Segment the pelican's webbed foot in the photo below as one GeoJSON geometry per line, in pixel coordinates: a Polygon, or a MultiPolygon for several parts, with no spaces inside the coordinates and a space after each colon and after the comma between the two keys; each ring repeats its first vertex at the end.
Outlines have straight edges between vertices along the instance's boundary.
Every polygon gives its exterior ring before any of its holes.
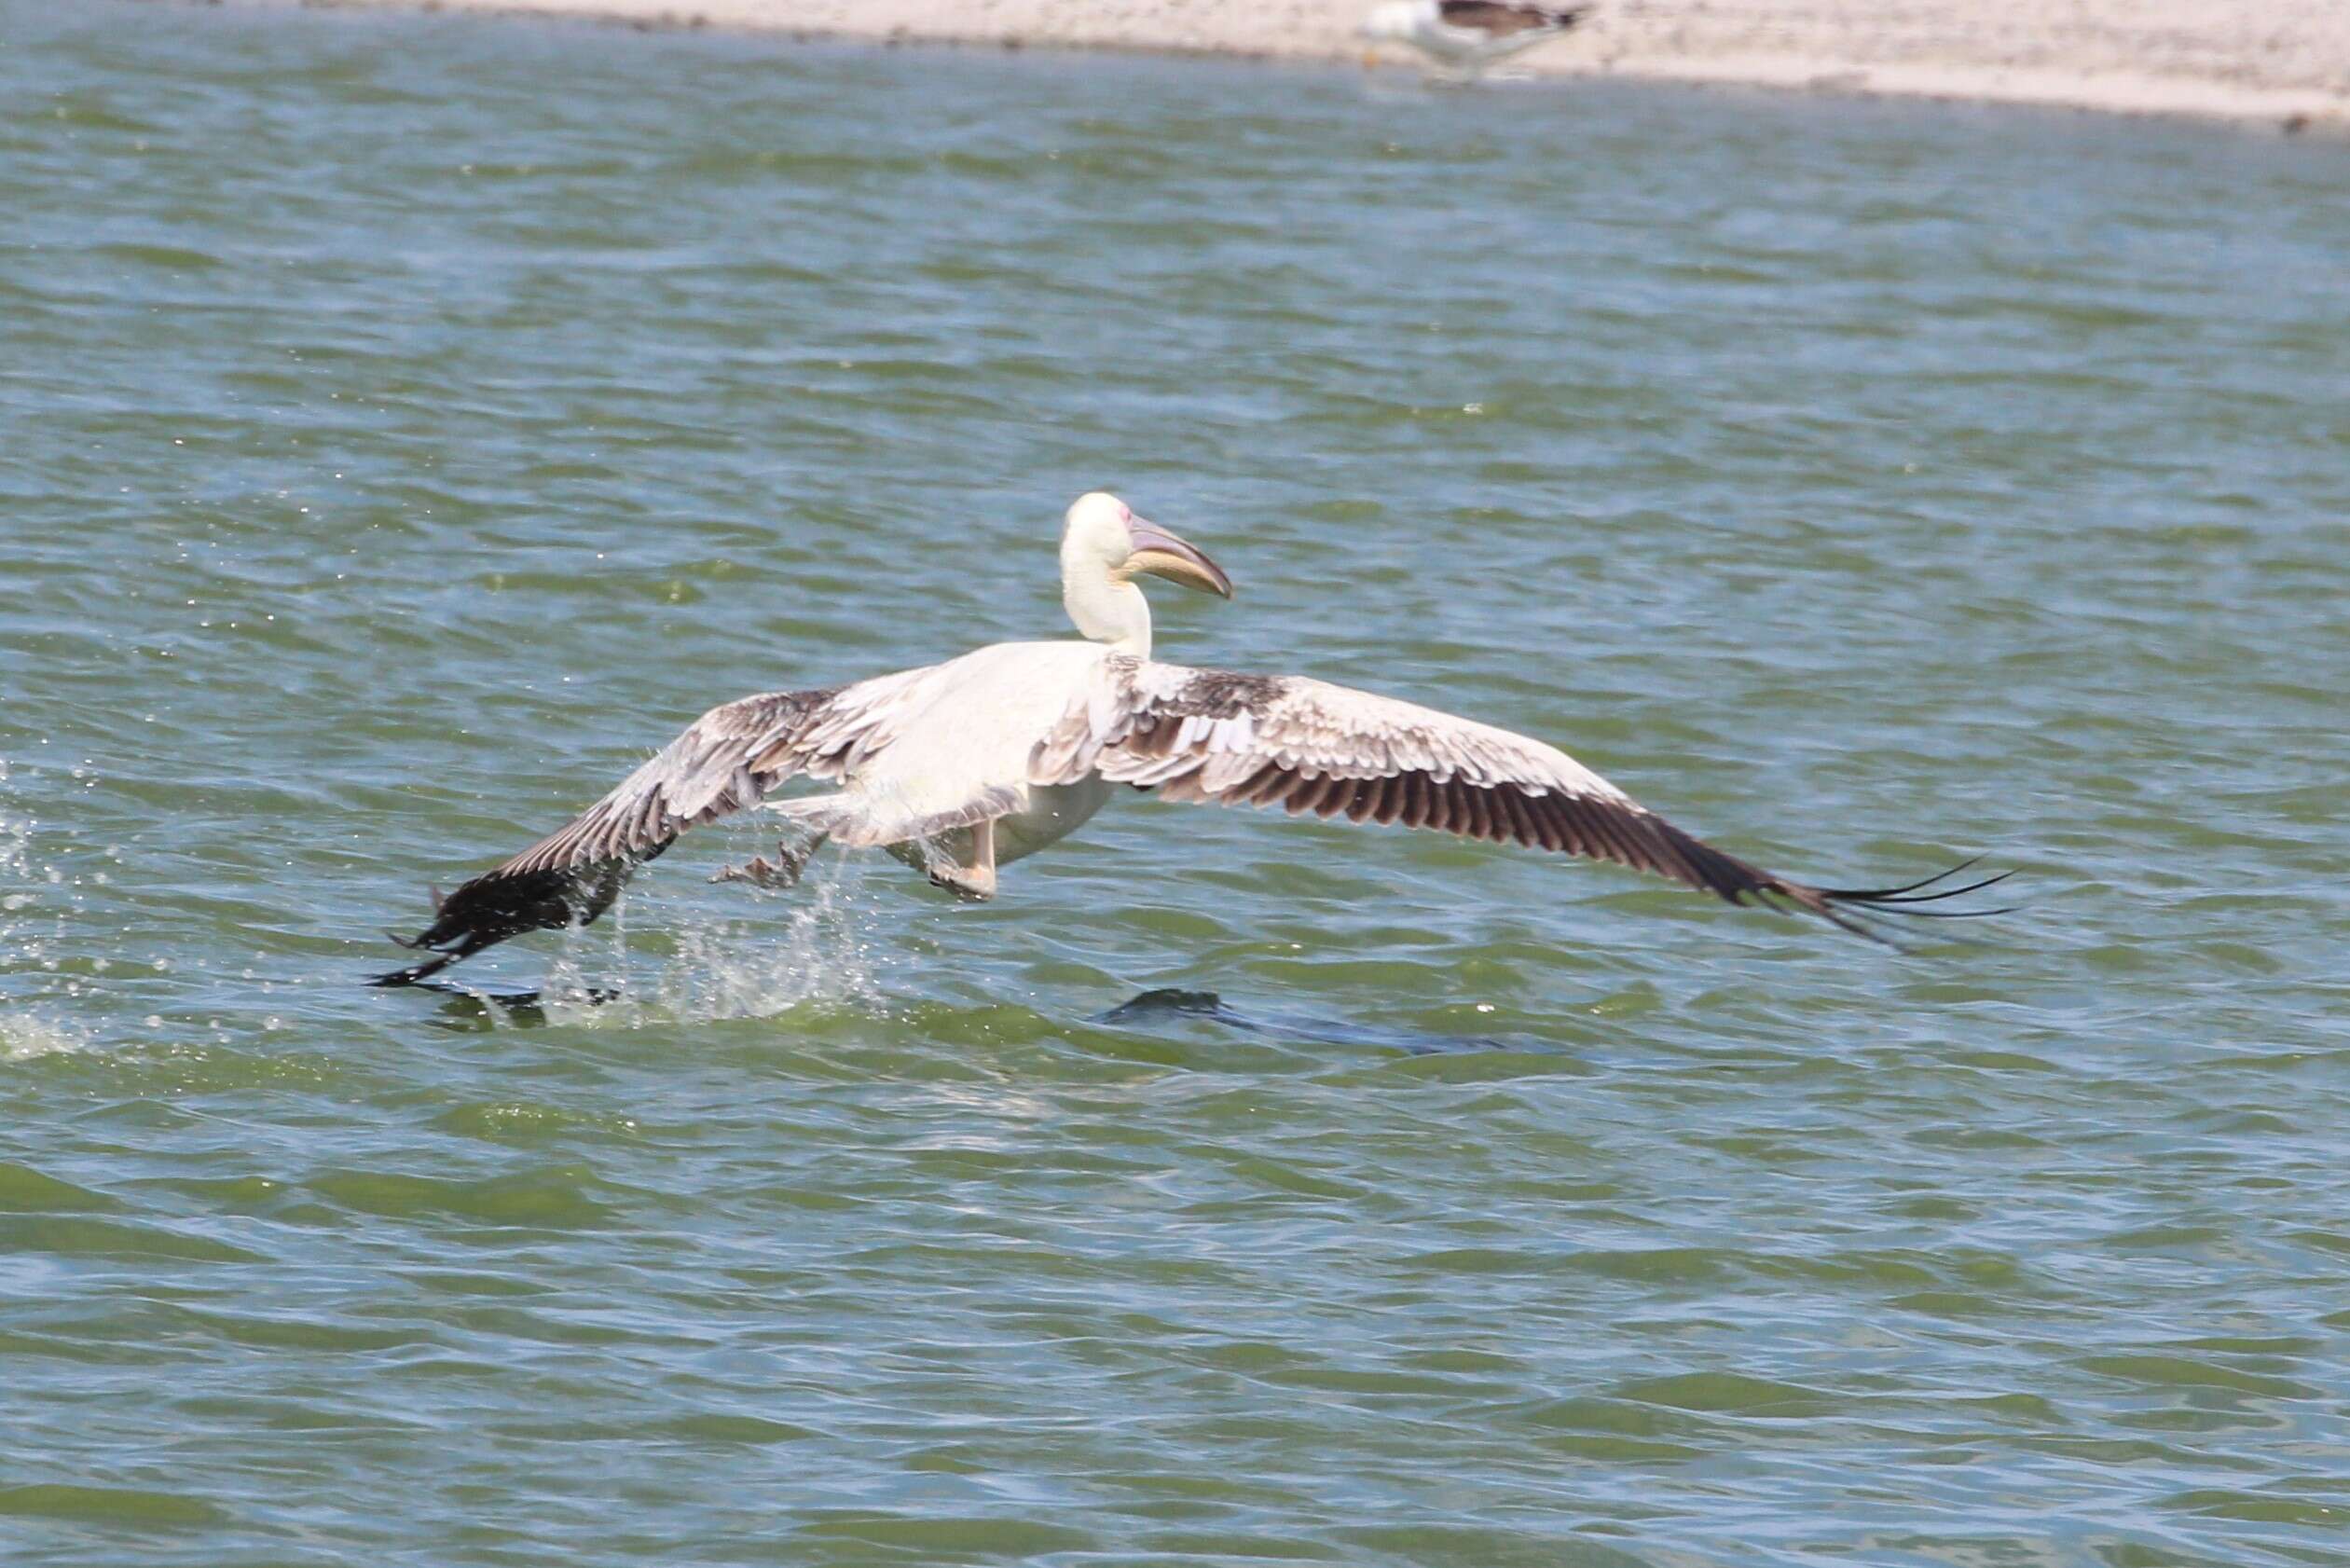
{"type": "Polygon", "coordinates": [[[748,882],[763,888],[788,888],[797,885],[800,867],[787,860],[779,864],[762,856],[738,865],[725,867],[711,874],[709,880],[714,883],[748,882]]]}
{"type": "Polygon", "coordinates": [[[939,866],[930,869],[928,874],[933,885],[952,890],[960,896],[977,901],[984,901],[993,898],[996,889],[996,874],[994,867],[975,868],[939,866]]]}
{"type": "Polygon", "coordinates": [[[712,874],[709,880],[714,883],[748,882],[763,888],[781,889],[796,887],[807,863],[824,840],[819,836],[796,850],[786,843],[778,843],[775,860],[760,856],[739,865],[726,867],[712,874]]]}
{"type": "Polygon", "coordinates": [[[995,821],[991,819],[976,823],[972,829],[972,863],[967,866],[936,860],[927,868],[930,882],[974,901],[984,901],[995,897],[997,880],[995,851],[995,821]]]}

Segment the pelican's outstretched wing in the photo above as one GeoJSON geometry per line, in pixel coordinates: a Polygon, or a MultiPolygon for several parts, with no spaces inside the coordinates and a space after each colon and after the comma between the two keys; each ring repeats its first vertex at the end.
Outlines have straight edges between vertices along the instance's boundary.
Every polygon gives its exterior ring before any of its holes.
{"type": "Polygon", "coordinates": [[[1766,873],[1679,830],[1563,752],[1530,738],[1421,706],[1304,678],[1244,675],[1119,657],[1106,660],[1090,691],[1032,754],[1032,783],[1065,784],[1091,775],[1159,791],[1165,799],[1240,805],[1283,805],[1290,812],[1422,827],[1602,860],[1667,876],[1736,904],[1785,899],[1849,930],[1885,940],[1847,917],[1855,913],[1941,914],[1904,907],[1995,883],[1931,893],[1918,891],[1942,877],[1899,888],[1821,888],[1766,873]]]}
{"type": "Polygon", "coordinates": [[[881,677],[842,688],[753,695],[712,708],[600,800],[559,831],[436,901],[435,919],[406,945],[434,952],[433,959],[377,978],[378,985],[409,985],[513,935],[592,922],[611,905],[637,866],[658,857],[684,831],[747,808],[791,776],[837,778],[892,741],[908,690],[928,668],[881,677]]]}

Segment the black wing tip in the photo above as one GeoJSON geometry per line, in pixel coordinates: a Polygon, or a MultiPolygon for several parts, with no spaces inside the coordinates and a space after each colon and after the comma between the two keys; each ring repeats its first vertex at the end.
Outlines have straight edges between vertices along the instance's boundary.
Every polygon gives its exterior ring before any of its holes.
{"type": "Polygon", "coordinates": [[[2020,904],[1984,909],[1922,909],[1914,906],[1956,898],[2003,883],[2017,873],[2013,868],[1956,887],[1944,887],[1939,886],[1981,862],[1985,856],[1974,855],[1928,877],[1907,884],[1876,888],[1812,888],[1819,902],[1809,907],[1842,928],[1904,951],[1902,944],[1867,922],[1879,916],[1916,919],[1980,919],[2016,913],[2026,906],[2020,904]]]}
{"type": "Polygon", "coordinates": [[[1877,888],[1819,888],[1824,896],[1842,901],[1878,902],[1891,901],[1933,886],[1981,863],[1985,857],[1977,853],[1939,872],[1907,884],[1877,888]]]}
{"type": "Polygon", "coordinates": [[[424,983],[459,959],[458,954],[438,955],[433,959],[401,970],[380,973],[364,983],[372,988],[402,988],[424,983]]]}
{"type": "Polygon", "coordinates": [[[439,922],[413,939],[403,938],[393,931],[384,933],[397,945],[414,951],[429,953],[433,956],[415,965],[377,975],[365,983],[371,987],[392,988],[417,985],[501,940],[501,935],[472,928],[446,931],[439,922]]]}
{"type": "Polygon", "coordinates": [[[1821,897],[1837,904],[1864,906],[1879,913],[1927,914],[1903,906],[1935,902],[1971,893],[2002,883],[2017,873],[2013,868],[1956,887],[1943,887],[1937,886],[1981,863],[1985,856],[1974,855],[1928,877],[1906,884],[1876,888],[1824,887],[1814,889],[1821,897]]]}
{"type": "Polygon", "coordinates": [[[432,955],[427,959],[408,967],[375,975],[364,983],[374,988],[397,988],[418,985],[493,943],[510,931],[494,934],[467,917],[472,912],[465,907],[465,896],[472,883],[453,895],[445,895],[437,886],[427,887],[434,916],[433,922],[412,938],[388,928],[383,933],[388,940],[403,949],[432,955]],[[453,898],[459,902],[456,911],[449,908],[453,898]]]}
{"type": "Polygon", "coordinates": [[[410,986],[506,940],[533,931],[591,925],[616,900],[636,865],[655,858],[667,846],[665,842],[643,851],[570,865],[516,871],[505,866],[474,878],[446,895],[433,888],[433,922],[412,939],[389,930],[385,934],[400,947],[434,956],[414,966],[378,975],[366,983],[382,987],[410,986]]]}
{"type": "Polygon", "coordinates": [[[1906,954],[1911,950],[1904,942],[1854,917],[1850,912],[1839,912],[1834,904],[1813,906],[1813,911],[1839,929],[1896,952],[1906,954]]]}

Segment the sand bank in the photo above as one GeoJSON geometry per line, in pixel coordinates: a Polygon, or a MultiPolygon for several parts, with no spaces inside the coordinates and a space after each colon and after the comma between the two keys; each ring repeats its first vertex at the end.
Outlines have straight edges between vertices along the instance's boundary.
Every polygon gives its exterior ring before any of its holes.
{"type": "MultiPolygon", "coordinates": [[[[1523,58],[1519,67],[1532,75],[1612,75],[1650,79],[1905,95],[2260,120],[2290,130],[2350,131],[2350,0],[1602,0],[1597,16],[1571,36],[1523,58]]],[[[1352,31],[1369,0],[361,0],[593,16],[657,24],[739,27],[848,38],[1138,49],[1362,62],[1365,53],[1352,31]]]]}

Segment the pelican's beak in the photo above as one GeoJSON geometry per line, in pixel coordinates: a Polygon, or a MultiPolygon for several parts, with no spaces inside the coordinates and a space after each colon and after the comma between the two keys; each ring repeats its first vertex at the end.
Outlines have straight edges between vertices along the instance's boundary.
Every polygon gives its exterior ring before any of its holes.
{"type": "Polygon", "coordinates": [[[1205,554],[1175,535],[1138,516],[1129,523],[1134,548],[1123,567],[1124,573],[1149,573],[1186,586],[1213,593],[1229,600],[1234,596],[1230,579],[1205,554]]]}

